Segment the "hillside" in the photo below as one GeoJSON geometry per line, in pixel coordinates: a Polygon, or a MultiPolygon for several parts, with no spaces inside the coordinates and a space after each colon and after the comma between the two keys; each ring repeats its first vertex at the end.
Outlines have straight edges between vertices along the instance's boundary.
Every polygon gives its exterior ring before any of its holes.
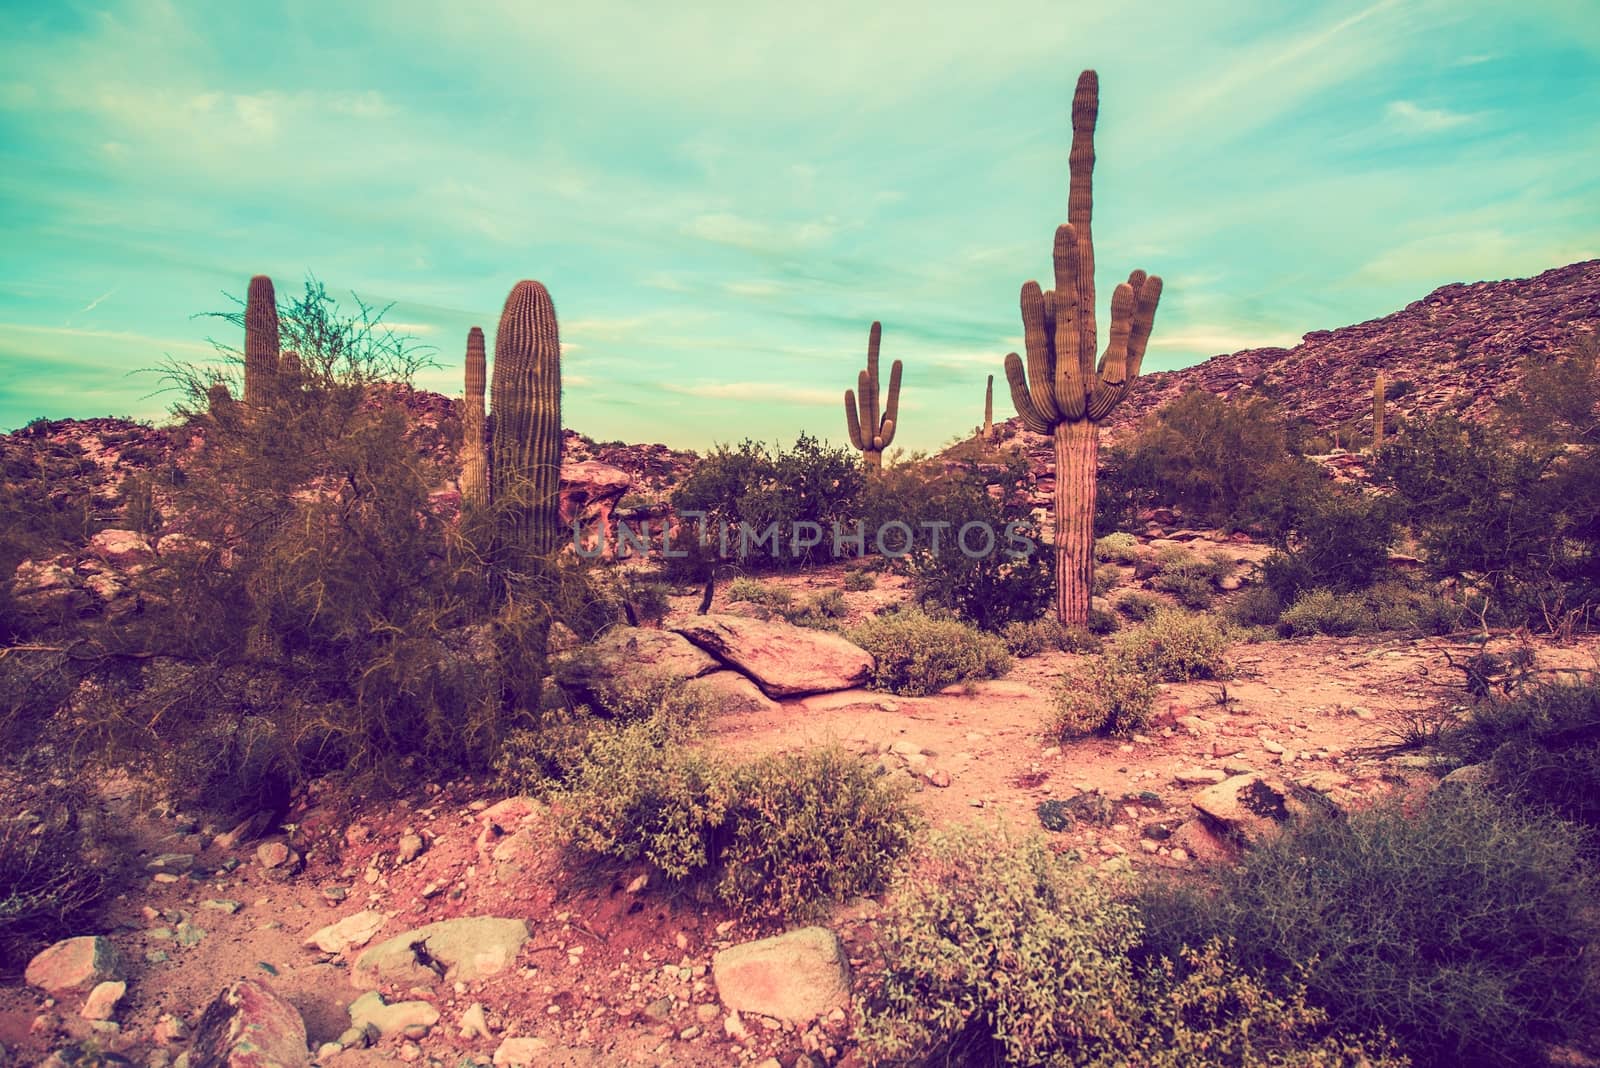
{"type": "Polygon", "coordinates": [[[1144,416],[1190,389],[1199,388],[1227,397],[1254,388],[1276,399],[1290,418],[1301,418],[1325,432],[1353,420],[1363,433],[1370,433],[1372,388],[1375,374],[1381,370],[1389,383],[1390,410],[1402,416],[1453,411],[1479,418],[1519,380],[1522,357],[1560,350],[1580,331],[1600,329],[1600,259],[1547,270],[1533,278],[1450,284],[1388,316],[1334,330],[1313,330],[1295,347],[1250,349],[1215,357],[1186,369],[1148,374],[1105,424],[1112,439],[1136,427],[1144,416]]]}

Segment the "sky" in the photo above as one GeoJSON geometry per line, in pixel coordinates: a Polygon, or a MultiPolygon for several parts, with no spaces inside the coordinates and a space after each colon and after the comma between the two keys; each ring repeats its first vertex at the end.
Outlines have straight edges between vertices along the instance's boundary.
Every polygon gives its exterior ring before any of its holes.
{"type": "Polygon", "coordinates": [[[883,359],[905,363],[898,447],[931,450],[980,423],[986,376],[997,375],[996,419],[1012,415],[1000,365],[1022,343],[1017,292],[1030,277],[1049,283],[1051,236],[1066,214],[1071,94],[1080,69],[1100,72],[1094,226],[1102,333],[1111,287],[1137,266],[1166,280],[1145,369],[1164,370],[1385,315],[1449,282],[1526,276],[1600,254],[1600,22],[1592,0],[1305,0],[1148,0],[1142,3],[861,4],[846,0],[665,3],[375,0],[263,2],[0,0],[0,430],[43,416],[163,418],[173,400],[146,369],[167,360],[209,362],[218,312],[260,272],[292,296],[312,274],[336,296],[389,307],[385,320],[437,350],[417,385],[459,395],[467,328],[493,329],[508,290],[522,277],[544,281],[555,300],[563,346],[564,423],[601,440],[656,441],[696,449],[750,438],[787,444],[802,432],[844,444],[843,393],[863,366],[870,322],[883,322],[883,359]]]}

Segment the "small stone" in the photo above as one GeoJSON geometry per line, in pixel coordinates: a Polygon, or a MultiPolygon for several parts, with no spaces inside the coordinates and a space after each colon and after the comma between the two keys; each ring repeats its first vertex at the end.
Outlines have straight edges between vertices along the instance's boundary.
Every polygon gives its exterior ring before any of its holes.
{"type": "Polygon", "coordinates": [[[100,936],[82,936],[55,943],[32,958],[25,971],[25,982],[54,995],[65,991],[89,989],[100,982],[119,979],[122,973],[120,956],[112,942],[100,936]]]}
{"type": "Polygon", "coordinates": [[[422,854],[425,848],[425,843],[421,836],[414,833],[407,833],[400,837],[397,847],[397,861],[402,864],[410,863],[422,854]]]}
{"type": "Polygon", "coordinates": [[[927,782],[931,785],[938,788],[948,788],[952,781],[950,774],[947,770],[940,768],[925,770],[924,776],[927,782]]]}
{"type": "Polygon", "coordinates": [[[95,986],[86,999],[79,1015],[85,1019],[95,1021],[109,1020],[113,1017],[116,1007],[126,992],[126,983],[122,981],[105,981],[95,986]]]}
{"type": "Polygon", "coordinates": [[[709,1024],[718,1017],[720,1011],[717,1005],[709,1003],[704,1003],[696,1006],[695,1013],[697,1019],[703,1024],[709,1024]]]}
{"type": "Polygon", "coordinates": [[[1224,781],[1229,777],[1221,769],[1186,769],[1176,773],[1174,778],[1177,783],[1184,785],[1215,785],[1224,781]]]}
{"type": "Polygon", "coordinates": [[[292,852],[283,841],[269,841],[262,843],[257,847],[256,854],[257,859],[262,867],[270,870],[280,867],[288,863],[292,852]]]}
{"type": "Polygon", "coordinates": [[[165,1045],[180,1041],[188,1037],[190,1030],[189,1026],[182,1017],[171,1013],[165,1013],[158,1018],[152,1030],[152,1036],[156,1042],[165,1045]]]}
{"type": "Polygon", "coordinates": [[[227,899],[209,899],[201,902],[201,907],[225,913],[231,915],[238,913],[243,906],[241,902],[227,899]]]}
{"type": "Polygon", "coordinates": [[[535,1037],[512,1037],[504,1039],[493,1055],[493,1064],[499,1066],[512,1066],[512,1068],[530,1068],[544,1060],[543,1053],[550,1048],[546,1040],[535,1037]]]}
{"type": "Polygon", "coordinates": [[[461,1017],[459,1033],[461,1037],[469,1039],[476,1038],[488,1038],[491,1034],[484,1009],[481,1003],[474,1002],[463,1013],[461,1017]]]}
{"type": "Polygon", "coordinates": [[[160,855],[147,862],[145,866],[147,872],[156,873],[182,873],[190,871],[193,867],[195,858],[193,854],[185,853],[170,853],[160,855]]]}
{"type": "Polygon", "coordinates": [[[648,874],[640,874],[627,884],[625,892],[629,894],[635,894],[640,892],[648,885],[649,879],[648,874]]]}

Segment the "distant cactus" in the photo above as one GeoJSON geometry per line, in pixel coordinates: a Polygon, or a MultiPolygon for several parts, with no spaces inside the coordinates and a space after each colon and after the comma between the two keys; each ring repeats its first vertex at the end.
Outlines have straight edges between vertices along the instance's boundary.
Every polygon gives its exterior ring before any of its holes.
{"type": "Polygon", "coordinates": [[[208,413],[214,418],[219,419],[225,418],[232,413],[234,401],[230,391],[226,383],[219,378],[214,380],[212,384],[207,390],[208,413]]]}
{"type": "Polygon", "coordinates": [[[891,444],[895,435],[902,364],[897,358],[892,364],[887,400],[880,419],[879,351],[881,336],[881,323],[874,321],[870,327],[867,366],[858,376],[859,402],[855,393],[847,388],[844,399],[848,430],[852,445],[863,453],[863,467],[870,471],[882,469],[882,451],[891,444]]]}
{"type": "Polygon", "coordinates": [[[273,283],[267,275],[257,275],[250,280],[245,315],[246,340],[245,347],[244,401],[247,406],[258,407],[268,404],[274,395],[274,381],[278,372],[280,338],[278,314],[273,283]]]}
{"type": "Polygon", "coordinates": [[[1383,443],[1385,429],[1384,424],[1386,392],[1386,386],[1383,373],[1379,371],[1375,379],[1373,405],[1373,435],[1372,446],[1374,451],[1381,447],[1383,443]]]}
{"type": "Polygon", "coordinates": [[[500,519],[501,543],[519,554],[543,556],[553,552],[559,543],[559,480],[562,448],[560,350],[556,315],[548,292],[540,282],[526,280],[517,283],[507,298],[497,330],[491,396],[494,418],[490,462],[490,499],[498,511],[504,506],[500,519]]]}
{"type": "Polygon", "coordinates": [[[460,485],[463,501],[471,506],[482,506],[488,503],[487,460],[485,449],[485,421],[486,353],[484,336],[481,328],[474,326],[469,332],[467,340],[465,378],[465,395],[462,418],[463,443],[460,485]]]}
{"type": "Polygon", "coordinates": [[[987,379],[984,409],[984,416],[982,436],[982,440],[986,442],[992,441],[994,436],[993,425],[993,393],[994,377],[991,373],[987,379]]]}
{"type": "Polygon", "coordinates": [[[276,393],[281,400],[287,402],[298,396],[304,382],[304,368],[299,354],[292,350],[282,354],[273,380],[276,393]]]}
{"type": "Polygon", "coordinates": [[[1162,287],[1161,278],[1136,270],[1113,293],[1107,347],[1096,365],[1095,270],[1091,230],[1094,135],[1098,106],[1098,75],[1090,69],[1081,73],[1073,100],[1068,223],[1057,228],[1054,243],[1055,289],[1042,292],[1034,280],[1023,284],[1020,300],[1027,356],[1027,372],[1016,353],[1006,355],[1005,370],[1014,403],[1026,430],[1054,436],[1055,470],[1055,541],[1058,620],[1063,626],[1082,627],[1087,623],[1092,587],[1099,423],[1117,407],[1139,374],[1162,287]]]}

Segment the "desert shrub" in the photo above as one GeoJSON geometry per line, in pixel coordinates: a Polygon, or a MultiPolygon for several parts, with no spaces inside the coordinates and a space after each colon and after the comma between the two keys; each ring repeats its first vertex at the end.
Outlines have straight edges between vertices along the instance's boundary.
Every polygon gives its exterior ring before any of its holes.
{"type": "Polygon", "coordinates": [[[1104,636],[1116,632],[1120,626],[1120,621],[1116,613],[1111,610],[1091,605],[1088,613],[1087,624],[1087,630],[1091,636],[1104,636]]]}
{"type": "Polygon", "coordinates": [[[660,582],[644,580],[633,575],[627,579],[623,595],[631,608],[637,625],[657,625],[671,610],[668,587],[660,582]]]}
{"type": "Polygon", "coordinates": [[[1115,609],[1134,622],[1141,622],[1147,619],[1167,603],[1163,599],[1149,592],[1134,590],[1126,593],[1115,602],[1115,609]]]}
{"type": "Polygon", "coordinates": [[[730,550],[741,553],[739,561],[746,568],[770,567],[822,563],[832,558],[834,523],[848,532],[858,514],[864,479],[859,459],[849,448],[833,447],[803,433],[788,452],[747,440],[737,447],[719,446],[703,458],[673,491],[670,504],[676,514],[703,513],[710,524],[725,523],[730,531],[730,550]],[[822,537],[816,546],[801,545],[794,536],[797,524],[815,524],[822,537]],[[775,527],[777,540],[754,544],[769,527],[775,527]],[[741,523],[752,531],[751,540],[740,539],[741,523]]]}
{"type": "Polygon", "coordinates": [[[1218,526],[1272,526],[1288,486],[1315,476],[1307,463],[1292,453],[1281,414],[1274,403],[1259,395],[1234,402],[1197,389],[1177,398],[1149,416],[1127,449],[1126,478],[1150,502],[1175,507],[1197,520],[1218,526]]]}
{"type": "Polygon", "coordinates": [[[1065,741],[1091,734],[1126,735],[1140,731],[1148,724],[1159,689],[1158,680],[1144,667],[1124,657],[1099,657],[1086,666],[1064,677],[1053,697],[1054,713],[1049,732],[1052,737],[1065,741]]]}
{"type": "Polygon", "coordinates": [[[1245,627],[1264,627],[1276,625],[1282,613],[1282,602],[1278,595],[1271,587],[1264,584],[1251,584],[1244,587],[1226,606],[1226,614],[1232,622],[1245,627]]]}
{"type": "Polygon", "coordinates": [[[848,616],[848,607],[840,590],[831,589],[816,592],[799,605],[783,613],[788,621],[797,625],[832,630],[839,629],[839,621],[848,616]]]}
{"type": "Polygon", "coordinates": [[[1145,952],[1171,957],[1180,946],[1231,937],[1239,964],[1254,973],[1282,977],[1300,973],[1312,1004],[1327,1011],[1334,1026],[1353,1030],[1383,1028],[1418,1065],[1522,1065],[1540,1063],[1542,1046],[1594,1033],[1597,972],[1591,949],[1600,927],[1592,906],[1593,880],[1581,866],[1576,835],[1564,824],[1513,813],[1479,794],[1436,794],[1414,815],[1395,805],[1304,822],[1244,853],[1237,867],[1218,870],[1215,888],[1159,883],[1144,893],[1145,952]]]}
{"type": "Polygon", "coordinates": [[[1372,618],[1364,599],[1358,594],[1339,594],[1323,588],[1304,591],[1282,614],[1278,624],[1280,632],[1288,636],[1319,635],[1340,637],[1354,635],[1371,629],[1372,618]]]}
{"type": "Polygon", "coordinates": [[[916,609],[871,618],[851,631],[848,637],[876,658],[873,687],[912,697],[934,693],[950,684],[974,678],[997,678],[1010,670],[1010,657],[1002,640],[956,620],[935,619],[916,609]]]}
{"type": "Polygon", "coordinates": [[[0,773],[0,791],[5,797],[5,810],[0,815],[0,973],[17,973],[35,953],[61,938],[80,934],[95,918],[116,874],[109,845],[97,818],[98,802],[87,789],[49,780],[46,773],[13,765],[0,773]]]}
{"type": "Polygon", "coordinates": [[[1122,570],[1114,564],[1105,564],[1096,568],[1093,575],[1092,592],[1097,596],[1103,596],[1116,587],[1122,580],[1122,570]]]}
{"type": "Polygon", "coordinates": [[[814,918],[820,905],[882,891],[897,860],[908,848],[918,824],[904,784],[874,774],[874,769],[850,754],[836,748],[791,755],[770,756],[739,766],[734,772],[728,830],[719,857],[721,872],[715,891],[720,900],[744,914],[773,914],[796,918],[814,918]]]}
{"type": "Polygon", "coordinates": [[[1001,631],[1001,637],[1009,653],[1016,658],[1032,657],[1048,649],[1060,649],[1063,630],[1055,619],[1040,619],[1030,622],[1012,622],[1001,631]]]}
{"type": "Polygon", "coordinates": [[[1306,589],[1325,588],[1341,592],[1366,588],[1384,572],[1396,530],[1396,509],[1390,500],[1318,481],[1301,486],[1298,495],[1287,503],[1274,539],[1280,550],[1263,562],[1263,581],[1287,603],[1306,589]]]}
{"type": "Polygon", "coordinates": [[[860,592],[874,589],[877,584],[876,577],[868,571],[862,570],[851,570],[845,574],[843,582],[844,590],[850,592],[860,592]]]}
{"type": "Polygon", "coordinates": [[[1128,956],[1139,940],[1139,916],[1109,886],[1035,837],[1020,843],[968,828],[934,835],[925,855],[898,877],[880,925],[885,971],[859,995],[857,1040],[867,1064],[1051,1065],[1102,1068],[1129,1064],[1163,1068],[1257,1068],[1289,1064],[1311,1068],[1396,1068],[1405,1063],[1382,1048],[1327,1035],[1325,1017],[1298,992],[1280,995],[1230,961],[1226,944],[1218,941],[1139,968],[1128,956]]]}
{"type": "Polygon", "coordinates": [[[1415,588],[1402,582],[1387,582],[1375,585],[1365,593],[1364,598],[1371,615],[1374,629],[1386,632],[1393,631],[1437,635],[1447,634],[1459,628],[1466,616],[1463,606],[1433,591],[1415,588]]]}
{"type": "Polygon", "coordinates": [[[1139,561],[1141,554],[1139,541],[1131,534],[1119,531],[1098,538],[1095,543],[1095,555],[1097,560],[1131,567],[1139,561]]]}
{"type": "Polygon", "coordinates": [[[1600,459],[1589,449],[1568,450],[1558,445],[1512,438],[1497,428],[1441,417],[1410,427],[1408,433],[1383,450],[1374,474],[1381,483],[1390,487],[1434,574],[1443,576],[1470,575],[1489,591],[1501,621],[1515,625],[1548,625],[1550,614],[1593,602],[1600,564],[1600,459]]]}
{"type": "Polygon", "coordinates": [[[677,742],[675,733],[649,722],[593,732],[566,787],[555,795],[559,834],[570,856],[581,864],[614,871],[641,861],[668,882],[730,905],[745,914],[811,918],[824,904],[879,890],[918,824],[903,788],[873,775],[865,765],[839,750],[770,757],[735,766],[677,742]]]}
{"type": "Polygon", "coordinates": [[[734,579],[729,585],[727,596],[730,601],[743,601],[782,612],[787,611],[794,606],[794,594],[788,587],[764,583],[754,579],[742,577],[734,579]]]}
{"type": "Polygon", "coordinates": [[[858,1038],[871,1063],[1044,1063],[1069,1035],[1080,1044],[1114,1041],[1121,1015],[1134,1005],[1134,974],[1126,954],[1138,937],[1138,916],[1036,837],[1022,842],[998,840],[970,829],[934,834],[926,854],[898,878],[879,928],[885,974],[860,1000],[858,1038]]]}
{"type": "Polygon", "coordinates": [[[1451,759],[1459,765],[1486,763],[1493,771],[1495,791],[1524,806],[1549,810],[1590,831],[1590,849],[1600,846],[1594,832],[1600,831],[1600,679],[1589,677],[1540,681],[1516,688],[1510,695],[1489,691],[1472,704],[1464,717],[1440,739],[1451,759]]]}
{"type": "Polygon", "coordinates": [[[1226,672],[1224,654],[1231,638],[1224,625],[1212,616],[1163,607],[1141,624],[1124,634],[1119,643],[1119,652],[1161,681],[1173,682],[1223,677],[1226,672]]]}

